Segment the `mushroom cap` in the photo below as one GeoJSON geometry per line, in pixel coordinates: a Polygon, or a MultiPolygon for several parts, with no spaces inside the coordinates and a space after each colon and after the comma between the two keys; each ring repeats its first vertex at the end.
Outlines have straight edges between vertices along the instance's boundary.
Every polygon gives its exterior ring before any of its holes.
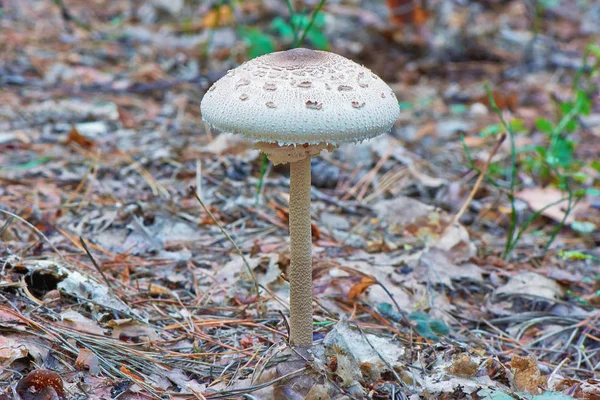
{"type": "Polygon", "coordinates": [[[299,48],[270,54],[253,59],[230,71],[210,87],[201,101],[202,118],[205,122],[224,132],[239,134],[254,140],[282,145],[354,142],[370,138],[389,131],[398,117],[399,107],[395,94],[388,85],[368,69],[342,56],[328,52],[299,48]]]}

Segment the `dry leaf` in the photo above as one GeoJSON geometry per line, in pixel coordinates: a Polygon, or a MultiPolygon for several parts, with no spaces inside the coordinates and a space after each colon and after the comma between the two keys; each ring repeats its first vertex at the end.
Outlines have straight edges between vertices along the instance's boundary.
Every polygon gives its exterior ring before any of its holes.
{"type": "Polygon", "coordinates": [[[216,7],[212,9],[203,17],[201,25],[207,29],[213,29],[219,27],[230,25],[233,21],[234,17],[232,9],[229,5],[221,5],[223,6],[216,7]]]}
{"type": "Polygon", "coordinates": [[[121,365],[120,370],[123,373],[130,377],[132,380],[137,381],[142,381],[143,383],[144,379],[143,378],[131,372],[125,365],[121,365]]]}
{"type": "Polygon", "coordinates": [[[93,140],[86,137],[80,133],[73,124],[69,132],[66,143],[68,144],[75,143],[84,148],[88,149],[94,147],[96,143],[93,140]]]}
{"type": "Polygon", "coordinates": [[[506,284],[496,289],[495,294],[497,295],[530,296],[540,297],[548,299],[560,299],[564,294],[564,289],[557,282],[542,275],[532,272],[523,272],[510,278],[506,284]]]}
{"type": "Polygon", "coordinates": [[[353,300],[363,294],[369,287],[378,283],[377,279],[369,275],[365,275],[361,277],[360,281],[352,286],[348,294],[348,299],[353,300]]]}
{"type": "Polygon", "coordinates": [[[60,314],[62,319],[60,325],[67,326],[81,332],[89,333],[99,335],[104,335],[105,330],[101,327],[94,321],[85,317],[77,312],[72,310],[68,310],[60,314]]]}
{"type": "Polygon", "coordinates": [[[78,356],[75,364],[78,369],[82,370],[87,369],[93,375],[98,376],[100,372],[100,367],[98,357],[91,350],[82,348],[78,351],[78,356]]]}
{"type": "MultiPolygon", "coordinates": [[[[550,187],[544,188],[531,188],[525,189],[516,194],[516,197],[526,202],[532,211],[537,212],[544,209],[541,214],[557,222],[560,222],[564,219],[568,204],[565,193],[556,188],[550,187]],[[558,203],[551,206],[548,206],[553,203],[558,203]],[[563,202],[559,200],[564,199],[563,202]]],[[[580,203],[572,209],[566,220],[566,224],[571,224],[574,220],[575,214],[582,211],[588,207],[584,204],[580,203]]]]}

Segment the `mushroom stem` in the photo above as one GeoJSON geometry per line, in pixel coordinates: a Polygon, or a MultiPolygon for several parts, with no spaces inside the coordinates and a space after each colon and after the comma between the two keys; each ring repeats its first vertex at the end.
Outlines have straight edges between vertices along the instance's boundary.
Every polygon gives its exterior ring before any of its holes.
{"type": "Polygon", "coordinates": [[[298,346],[311,346],[313,333],[312,316],[312,252],[311,248],[312,242],[310,208],[311,174],[311,158],[307,157],[301,160],[290,163],[290,190],[289,223],[291,242],[291,261],[289,273],[290,295],[291,343],[298,346]]]}

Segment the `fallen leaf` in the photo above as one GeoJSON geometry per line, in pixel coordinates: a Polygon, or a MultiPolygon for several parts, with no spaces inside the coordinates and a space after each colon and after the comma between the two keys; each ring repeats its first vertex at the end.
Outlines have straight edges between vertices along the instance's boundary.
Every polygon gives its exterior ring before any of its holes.
{"type": "Polygon", "coordinates": [[[360,281],[352,286],[348,294],[348,299],[353,300],[355,299],[365,292],[369,287],[378,283],[377,279],[369,275],[365,275],[361,277],[360,281]]]}
{"type": "Polygon", "coordinates": [[[135,374],[131,372],[128,368],[121,364],[120,371],[131,378],[132,380],[137,381],[144,381],[144,379],[138,375],[135,374]]]}
{"type": "Polygon", "coordinates": [[[558,299],[564,296],[564,289],[555,281],[537,273],[526,271],[510,278],[506,284],[496,289],[495,295],[532,296],[545,298],[548,299],[558,299]]]}
{"type": "Polygon", "coordinates": [[[229,5],[224,4],[224,5],[219,6],[212,9],[204,15],[201,25],[207,29],[213,29],[219,27],[230,25],[234,19],[233,11],[229,5]]]}
{"type": "MultiPolygon", "coordinates": [[[[517,193],[516,197],[526,202],[531,210],[535,212],[541,211],[541,214],[557,222],[561,222],[564,218],[567,210],[568,201],[566,198],[566,194],[557,188],[548,187],[544,188],[531,188],[525,189],[517,193]],[[555,202],[557,204],[550,205],[555,202]]],[[[572,210],[566,220],[568,225],[574,221],[574,210],[572,210]]]]}
{"type": "Polygon", "coordinates": [[[48,354],[48,344],[44,343],[44,341],[36,337],[21,333],[17,334],[3,333],[0,336],[0,367],[9,367],[15,360],[29,356],[37,363],[41,363],[42,359],[48,354]]]}
{"type": "Polygon", "coordinates": [[[94,321],[90,319],[85,317],[79,313],[72,310],[68,310],[60,314],[62,320],[60,323],[61,325],[70,327],[80,332],[89,333],[104,336],[105,330],[101,327],[94,321]]]}
{"type": "Polygon", "coordinates": [[[393,199],[380,201],[373,207],[378,212],[378,217],[387,222],[390,234],[403,235],[407,234],[420,239],[430,247],[444,250],[449,252],[454,262],[461,262],[469,259],[475,255],[476,247],[470,240],[468,232],[459,222],[451,225],[453,217],[442,211],[412,198],[400,196],[393,199]]]}
{"type": "Polygon", "coordinates": [[[88,349],[80,348],[77,357],[75,364],[78,369],[82,370],[87,369],[93,375],[98,376],[100,372],[100,367],[98,358],[95,353],[88,349]]]}

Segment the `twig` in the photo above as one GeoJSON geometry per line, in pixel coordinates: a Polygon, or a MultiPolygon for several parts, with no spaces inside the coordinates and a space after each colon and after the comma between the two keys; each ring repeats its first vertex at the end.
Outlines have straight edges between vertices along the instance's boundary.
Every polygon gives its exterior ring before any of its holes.
{"type": "Polygon", "coordinates": [[[492,159],[495,154],[499,148],[506,138],[506,134],[502,134],[492,149],[486,162],[480,172],[480,174],[476,182],[467,199],[459,211],[454,218],[452,222],[447,226],[451,226],[458,222],[459,220],[466,211],[468,207],[472,201],[480,186],[486,174],[492,159]]]}
{"type": "Polygon", "coordinates": [[[89,258],[96,269],[101,275],[110,290],[114,291],[114,289],[112,285],[105,274],[92,255],[87,246],[82,236],[79,236],[79,240],[89,258]]]}

